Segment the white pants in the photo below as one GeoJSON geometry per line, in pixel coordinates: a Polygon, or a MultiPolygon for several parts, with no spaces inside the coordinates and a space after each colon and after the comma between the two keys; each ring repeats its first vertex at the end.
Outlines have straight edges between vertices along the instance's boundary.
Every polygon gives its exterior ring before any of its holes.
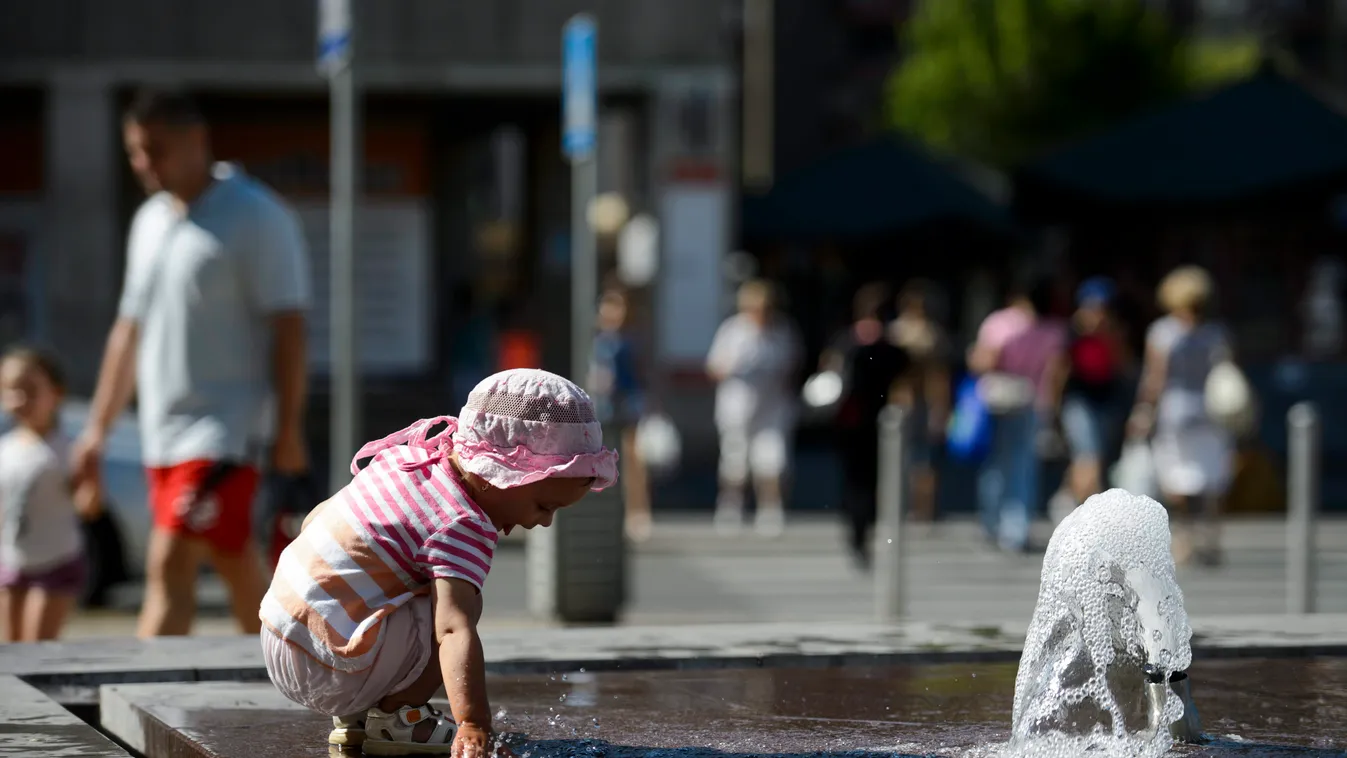
{"type": "Polygon", "coordinates": [[[722,481],[729,484],[745,484],[750,475],[755,478],[778,478],[785,472],[789,458],[789,428],[782,424],[752,424],[743,426],[721,427],[720,432],[720,449],[719,472],[722,481]]]}
{"type": "Polygon", "coordinates": [[[386,618],[379,652],[372,666],[357,672],[342,672],[323,665],[298,646],[283,640],[265,626],[260,632],[264,659],[270,678],[278,690],[292,701],[328,716],[344,716],[363,712],[374,706],[386,696],[400,692],[414,683],[428,665],[438,665],[433,654],[437,650],[434,637],[432,599],[427,595],[414,598],[386,618]]]}

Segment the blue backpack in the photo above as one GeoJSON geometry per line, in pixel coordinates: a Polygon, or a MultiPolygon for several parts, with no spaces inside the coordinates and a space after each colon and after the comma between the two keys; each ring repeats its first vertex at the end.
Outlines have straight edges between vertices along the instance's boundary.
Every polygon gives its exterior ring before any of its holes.
{"type": "Polygon", "coordinates": [[[967,374],[961,379],[956,388],[953,407],[946,438],[947,452],[957,460],[972,463],[981,462],[990,452],[992,440],[992,415],[977,391],[978,377],[967,374]]]}

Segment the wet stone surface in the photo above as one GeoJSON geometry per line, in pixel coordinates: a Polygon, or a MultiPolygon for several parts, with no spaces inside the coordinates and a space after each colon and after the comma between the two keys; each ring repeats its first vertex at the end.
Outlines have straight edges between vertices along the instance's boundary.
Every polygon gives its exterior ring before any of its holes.
{"type": "Polygon", "coordinates": [[[66,756],[85,758],[126,758],[128,754],[95,729],[79,719],[38,690],[13,677],[0,676],[0,756],[42,756],[46,758],[62,758],[66,756]]]}
{"type": "MultiPolygon", "coordinates": [[[[1012,664],[952,664],[948,665],[617,673],[574,672],[564,675],[492,676],[489,683],[497,727],[508,734],[519,758],[586,756],[597,758],[709,758],[723,756],[882,756],[905,755],[980,756],[1008,736],[1016,666],[1012,664]]],[[[1183,756],[1290,756],[1340,758],[1347,746],[1347,659],[1305,659],[1200,661],[1193,666],[1194,696],[1213,744],[1175,749],[1183,756]]],[[[330,755],[325,738],[331,722],[284,700],[267,685],[227,683],[106,686],[102,691],[104,726],[137,748],[152,747],[154,757],[205,756],[252,758],[261,755],[289,758],[330,755]]]]}

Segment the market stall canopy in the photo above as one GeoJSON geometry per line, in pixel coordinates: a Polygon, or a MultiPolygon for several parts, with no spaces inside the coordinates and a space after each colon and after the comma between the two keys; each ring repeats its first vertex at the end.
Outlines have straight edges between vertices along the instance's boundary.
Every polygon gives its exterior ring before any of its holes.
{"type": "Polygon", "coordinates": [[[745,197],[743,208],[743,233],[750,238],[822,238],[837,239],[874,237],[904,231],[929,222],[946,220],[975,223],[997,233],[1014,234],[1015,225],[1007,209],[960,174],[896,135],[887,135],[864,144],[839,151],[784,177],[766,195],[745,197]]]}
{"type": "Polygon", "coordinates": [[[1105,203],[1160,205],[1204,205],[1242,201],[1269,193],[1323,186],[1347,178],[1347,119],[1338,108],[1301,84],[1267,67],[1252,77],[1132,119],[1100,135],[1072,144],[1050,153],[1022,169],[1017,175],[1017,195],[1074,195],[1105,203]]]}

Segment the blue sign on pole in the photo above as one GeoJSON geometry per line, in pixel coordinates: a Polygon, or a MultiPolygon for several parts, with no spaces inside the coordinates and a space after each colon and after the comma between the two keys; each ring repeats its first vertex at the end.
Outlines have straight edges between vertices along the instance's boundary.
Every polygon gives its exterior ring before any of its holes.
{"type": "Polygon", "coordinates": [[[322,74],[331,77],[349,62],[351,46],[351,24],[349,0],[318,0],[318,38],[317,67],[322,74]]]}
{"type": "Polygon", "coordinates": [[[585,160],[592,156],[596,142],[596,44],[597,32],[595,20],[588,14],[578,14],[570,19],[563,28],[563,154],[572,161],[585,160]]]}

